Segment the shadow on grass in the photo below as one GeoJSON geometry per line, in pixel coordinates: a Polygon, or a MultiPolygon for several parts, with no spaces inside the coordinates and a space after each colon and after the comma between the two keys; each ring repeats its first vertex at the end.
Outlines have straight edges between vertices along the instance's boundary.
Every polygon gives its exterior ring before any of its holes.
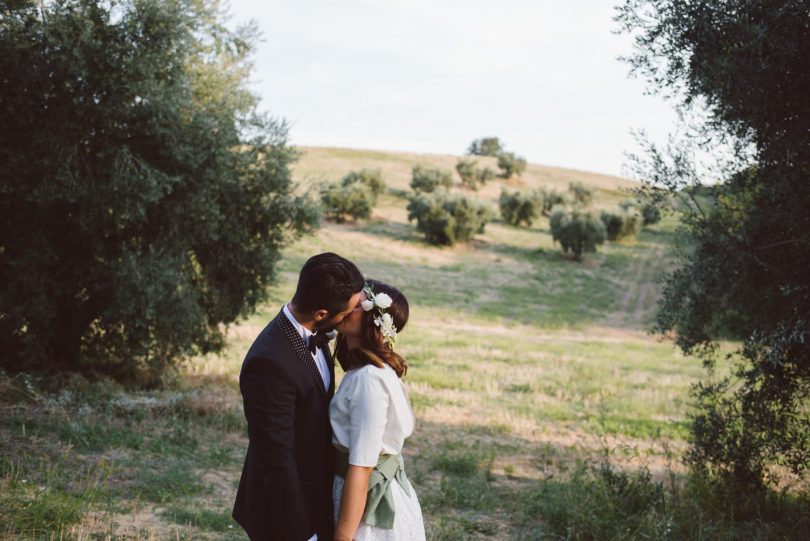
{"type": "Polygon", "coordinates": [[[384,220],[372,220],[363,224],[355,224],[354,226],[357,231],[375,236],[388,238],[399,241],[412,243],[418,246],[425,247],[431,246],[425,240],[423,235],[417,231],[416,227],[411,224],[384,220]]]}

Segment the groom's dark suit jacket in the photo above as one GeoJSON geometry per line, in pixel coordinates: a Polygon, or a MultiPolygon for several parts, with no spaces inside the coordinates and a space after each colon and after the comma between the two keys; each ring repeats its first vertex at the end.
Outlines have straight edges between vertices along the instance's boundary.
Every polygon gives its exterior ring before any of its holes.
{"type": "Polygon", "coordinates": [[[306,541],[317,532],[320,541],[331,541],[333,536],[332,486],[334,471],[328,405],[334,391],[334,365],[327,346],[323,351],[331,371],[330,388],[326,390],[311,354],[307,351],[303,340],[282,311],[266,327],[255,340],[247,354],[240,373],[240,385],[248,427],[249,444],[232,516],[245,530],[252,541],[306,541]]]}

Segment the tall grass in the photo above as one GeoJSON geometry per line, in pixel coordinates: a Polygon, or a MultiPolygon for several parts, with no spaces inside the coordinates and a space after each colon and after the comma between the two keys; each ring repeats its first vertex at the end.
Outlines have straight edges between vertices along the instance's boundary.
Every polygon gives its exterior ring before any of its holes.
{"type": "Polygon", "coordinates": [[[101,504],[104,493],[104,486],[111,473],[110,465],[104,460],[89,464],[78,463],[74,456],[67,452],[55,458],[42,456],[36,458],[23,454],[17,457],[0,457],[0,533],[10,537],[32,533],[38,537],[47,537],[54,533],[62,535],[72,526],[81,522],[87,511],[101,504]]]}

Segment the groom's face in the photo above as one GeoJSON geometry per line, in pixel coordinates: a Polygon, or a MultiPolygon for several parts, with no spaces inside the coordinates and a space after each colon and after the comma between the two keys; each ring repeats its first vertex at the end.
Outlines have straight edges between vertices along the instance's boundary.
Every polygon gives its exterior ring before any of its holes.
{"type": "MultiPolygon", "coordinates": [[[[362,291],[352,296],[344,309],[333,316],[328,315],[324,318],[319,320],[316,319],[316,327],[319,329],[328,329],[336,326],[345,318],[352,313],[352,312],[358,305],[363,294],[362,291]]],[[[329,313],[324,311],[327,315],[329,313]]]]}

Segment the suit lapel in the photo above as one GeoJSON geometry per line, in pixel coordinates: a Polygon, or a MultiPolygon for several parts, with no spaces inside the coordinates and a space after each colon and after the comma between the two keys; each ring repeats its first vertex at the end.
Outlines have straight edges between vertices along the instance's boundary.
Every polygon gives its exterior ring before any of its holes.
{"type": "MultiPolygon", "coordinates": [[[[298,357],[305,365],[316,383],[316,385],[321,392],[328,393],[324,388],[324,382],[318,370],[314,359],[308,349],[303,339],[289,320],[282,310],[279,314],[278,318],[280,326],[283,332],[292,345],[298,357]]],[[[330,382],[330,388],[333,386],[330,382]]]]}

